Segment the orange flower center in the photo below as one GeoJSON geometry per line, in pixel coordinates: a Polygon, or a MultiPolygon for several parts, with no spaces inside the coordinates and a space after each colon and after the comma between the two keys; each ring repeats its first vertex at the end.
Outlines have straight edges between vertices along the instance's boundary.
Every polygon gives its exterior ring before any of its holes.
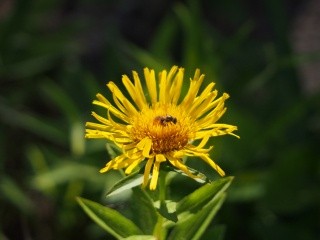
{"type": "Polygon", "coordinates": [[[178,109],[169,105],[157,105],[157,107],[147,109],[140,112],[140,114],[133,119],[132,124],[131,135],[133,140],[138,142],[146,137],[152,140],[152,153],[159,154],[164,154],[173,151],[182,149],[192,138],[194,134],[192,127],[191,119],[178,109]]]}

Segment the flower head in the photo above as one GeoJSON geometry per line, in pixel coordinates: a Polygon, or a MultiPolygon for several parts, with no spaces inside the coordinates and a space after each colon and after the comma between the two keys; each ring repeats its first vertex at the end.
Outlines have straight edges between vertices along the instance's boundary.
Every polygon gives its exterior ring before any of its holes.
{"type": "Polygon", "coordinates": [[[97,93],[97,99],[92,103],[107,109],[105,116],[101,116],[92,111],[92,115],[100,123],[86,122],[86,138],[104,138],[113,142],[122,150],[122,154],[109,161],[99,172],[103,173],[113,169],[125,169],[125,174],[130,174],[141,162],[146,161],[144,173],[143,186],[148,184],[150,174],[152,175],[150,185],[151,191],[156,188],[161,163],[166,161],[192,178],[197,178],[189,170],[182,160],[183,156],[192,156],[199,157],[217,171],[221,176],[225,175],[224,171],[210,158],[209,153],[212,147],[204,148],[210,137],[228,134],[238,136],[233,133],[238,127],[217,122],[226,111],[224,104],[229,95],[225,93],[218,97],[218,91],[213,89],[214,83],[212,82],[205,87],[202,92],[199,91],[205,76],[197,69],[190,83],[187,93],[182,96],[182,87],[184,83],[184,69],[173,66],[169,72],[162,70],[157,78],[153,69],[144,68],[144,77],[147,91],[145,91],[137,73],[133,70],[133,83],[126,74],[121,78],[128,94],[127,98],[114,82],[109,82],[107,86],[112,94],[113,104],[102,95],[97,93]]]}

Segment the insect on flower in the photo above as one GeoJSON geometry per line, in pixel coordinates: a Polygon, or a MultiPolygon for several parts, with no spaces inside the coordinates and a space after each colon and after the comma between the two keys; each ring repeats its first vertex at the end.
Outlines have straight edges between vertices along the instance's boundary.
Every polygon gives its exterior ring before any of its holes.
{"type": "Polygon", "coordinates": [[[177,118],[176,118],[171,115],[168,115],[168,114],[164,116],[159,116],[155,117],[154,122],[163,126],[166,126],[170,123],[176,124],[177,122],[177,118]]]}

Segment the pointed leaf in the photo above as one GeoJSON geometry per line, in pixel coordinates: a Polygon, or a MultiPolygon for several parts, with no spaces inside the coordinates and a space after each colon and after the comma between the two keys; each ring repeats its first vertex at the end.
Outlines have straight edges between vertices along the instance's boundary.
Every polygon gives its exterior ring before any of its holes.
{"type": "Polygon", "coordinates": [[[131,236],[127,238],[122,239],[124,240],[157,240],[157,238],[155,236],[151,235],[134,235],[136,236],[131,236]]]}
{"type": "Polygon", "coordinates": [[[177,32],[178,24],[175,18],[174,18],[171,14],[171,13],[166,16],[155,30],[154,36],[152,41],[150,45],[150,51],[154,56],[167,61],[172,57],[171,50],[177,35],[177,32]]]}
{"type": "Polygon", "coordinates": [[[34,210],[35,205],[34,204],[29,197],[19,186],[14,180],[9,177],[5,176],[1,176],[0,179],[0,185],[1,199],[5,201],[7,201],[22,212],[28,214],[32,213],[34,210]]]}
{"type": "Polygon", "coordinates": [[[141,187],[137,187],[132,189],[133,193],[132,196],[132,200],[130,205],[134,214],[133,219],[137,224],[143,231],[146,234],[152,234],[158,218],[156,209],[155,208],[152,200],[146,192],[145,190],[140,188],[141,187]]]}
{"type": "MultiPolygon", "coordinates": [[[[212,181],[206,176],[206,175],[195,169],[191,168],[187,166],[187,169],[194,175],[198,177],[194,179],[196,181],[203,184],[204,183],[208,183],[212,181]]],[[[161,165],[161,170],[168,172],[175,172],[182,175],[187,176],[182,170],[176,168],[171,165],[168,164],[164,165],[164,163],[162,167],[161,165]]]]}
{"type": "Polygon", "coordinates": [[[108,153],[111,158],[114,158],[121,154],[121,151],[118,146],[117,146],[112,142],[111,141],[106,144],[106,149],[108,153]]]}
{"type": "Polygon", "coordinates": [[[15,127],[24,129],[32,133],[42,137],[50,141],[60,144],[66,144],[66,140],[67,138],[65,132],[55,124],[51,124],[50,122],[43,118],[37,115],[33,115],[33,114],[20,111],[4,104],[0,101],[0,119],[7,124],[15,127]]]}
{"type": "Polygon", "coordinates": [[[132,188],[142,184],[143,182],[143,175],[138,173],[140,172],[138,171],[135,172],[129,175],[122,179],[118,182],[107,192],[107,196],[110,196],[115,195],[127,190],[132,189],[132,188]]]}
{"type": "Polygon", "coordinates": [[[142,65],[144,66],[148,66],[156,70],[161,70],[163,67],[163,63],[152,54],[150,52],[143,49],[131,43],[127,42],[122,42],[123,46],[122,50],[124,51],[142,65]]]}
{"type": "Polygon", "coordinates": [[[195,240],[200,238],[212,220],[215,215],[222,205],[225,199],[225,194],[219,194],[219,196],[213,199],[207,204],[199,211],[191,217],[186,220],[179,221],[177,225],[173,229],[169,235],[168,240],[190,239],[195,240]]]}
{"type": "Polygon", "coordinates": [[[214,226],[212,227],[214,228],[207,229],[207,231],[202,235],[202,239],[210,239],[219,240],[223,240],[225,235],[226,230],[226,226],[224,225],[219,224],[214,226]]]}
{"type": "Polygon", "coordinates": [[[62,112],[63,116],[66,116],[69,121],[69,123],[78,122],[80,118],[80,115],[79,110],[75,102],[71,99],[70,94],[65,90],[57,84],[56,85],[53,81],[47,80],[42,83],[40,87],[41,91],[47,99],[50,99],[54,106],[62,112]]]}
{"type": "Polygon", "coordinates": [[[190,214],[194,214],[198,211],[202,209],[205,205],[215,197],[217,197],[228,188],[231,183],[233,179],[233,177],[226,177],[217,180],[209,184],[206,184],[181,200],[177,205],[177,211],[179,218],[179,219],[183,216],[185,217],[190,214]]]}
{"type": "Polygon", "coordinates": [[[234,177],[227,177],[215,181],[210,184],[207,184],[198,189],[180,201],[177,205],[177,211],[179,220],[176,226],[172,230],[168,239],[199,239],[204,232],[207,227],[210,223],[225,199],[225,195],[224,191],[228,188],[234,177]]]}
{"type": "MultiPolygon", "coordinates": [[[[165,201],[158,201],[154,204],[158,211],[161,216],[168,220],[172,222],[177,222],[178,220],[176,210],[176,202],[171,201],[167,200],[165,201]]],[[[166,224],[168,224],[167,222],[166,224]]]]}
{"type": "Polygon", "coordinates": [[[128,237],[134,235],[142,235],[143,233],[133,222],[125,217],[115,210],[104,206],[95,202],[82,198],[78,197],[77,200],[80,205],[90,218],[95,221],[98,225],[118,239],[128,237]]]}

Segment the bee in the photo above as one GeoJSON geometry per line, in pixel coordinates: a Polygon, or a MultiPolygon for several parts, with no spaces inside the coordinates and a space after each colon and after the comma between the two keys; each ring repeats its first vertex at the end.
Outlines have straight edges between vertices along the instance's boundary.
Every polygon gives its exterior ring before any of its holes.
{"type": "Polygon", "coordinates": [[[155,122],[163,126],[167,126],[170,123],[176,124],[177,122],[177,118],[176,118],[171,115],[166,114],[165,116],[158,116],[154,118],[154,122],[155,122]]]}

